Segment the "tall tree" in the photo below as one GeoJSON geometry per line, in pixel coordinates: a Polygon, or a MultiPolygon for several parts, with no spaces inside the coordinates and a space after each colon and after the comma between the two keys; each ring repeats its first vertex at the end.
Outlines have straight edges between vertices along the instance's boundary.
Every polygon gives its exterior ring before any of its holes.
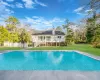
{"type": "Polygon", "coordinates": [[[86,26],[87,30],[86,34],[87,40],[88,43],[92,43],[92,40],[95,35],[94,36],[95,30],[95,29],[97,26],[96,27],[96,22],[98,18],[97,19],[97,14],[100,10],[100,0],[89,0],[89,2],[84,8],[85,12],[87,9],[91,9],[88,11],[90,16],[91,13],[93,15],[91,17],[87,19],[87,23],[86,26]]]}
{"type": "Polygon", "coordinates": [[[30,36],[28,32],[24,29],[22,29],[22,31],[20,35],[20,41],[23,45],[23,47],[25,47],[25,43],[31,42],[30,41],[30,36]]]}
{"type": "Polygon", "coordinates": [[[93,18],[88,18],[87,21],[87,25],[86,26],[87,30],[86,35],[88,44],[89,43],[91,43],[94,35],[95,27],[96,27],[95,24],[95,19],[93,18]]]}
{"type": "Polygon", "coordinates": [[[8,19],[6,20],[5,21],[7,25],[7,29],[10,31],[11,31],[15,32],[16,28],[16,25],[19,24],[19,20],[16,18],[12,16],[8,17],[8,19]]]}
{"type": "Polygon", "coordinates": [[[9,18],[5,20],[6,24],[6,27],[10,33],[10,42],[13,42],[14,43],[19,41],[19,37],[17,29],[19,29],[15,26],[17,26],[18,23],[19,25],[19,21],[16,17],[12,16],[9,16],[11,17],[7,17],[9,18]]]}
{"type": "Polygon", "coordinates": [[[86,41],[86,29],[80,25],[79,26],[76,30],[75,28],[74,35],[75,44],[76,43],[85,43],[86,41]]]}
{"type": "Polygon", "coordinates": [[[74,35],[73,30],[69,27],[74,23],[70,22],[69,22],[68,18],[65,22],[67,23],[64,25],[63,26],[64,29],[66,29],[66,39],[65,40],[67,44],[72,44],[70,43],[74,42],[74,35]]]}

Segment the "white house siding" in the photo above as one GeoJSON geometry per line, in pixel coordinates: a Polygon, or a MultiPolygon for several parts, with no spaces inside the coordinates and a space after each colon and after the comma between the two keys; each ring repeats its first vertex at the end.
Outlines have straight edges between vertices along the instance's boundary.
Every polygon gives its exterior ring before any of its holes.
{"type": "Polygon", "coordinates": [[[47,35],[33,35],[32,37],[32,41],[35,42],[44,42],[42,41],[47,42],[61,42],[65,41],[65,36],[59,35],[55,36],[47,35]],[[44,36],[46,38],[44,40],[40,40],[39,38],[40,36],[44,36]],[[49,39],[48,41],[47,37],[51,37],[50,41],[49,39]],[[61,38],[58,38],[58,36],[61,36],[61,38]]]}
{"type": "Polygon", "coordinates": [[[65,40],[65,36],[61,35],[54,35],[56,36],[50,35],[34,35],[32,36],[32,40],[33,42],[35,47],[42,43],[51,42],[64,42],[65,40]],[[38,38],[42,36],[42,37],[46,37],[45,38],[41,40],[42,39],[38,38]],[[49,41],[47,37],[51,37],[49,41]],[[58,36],[60,37],[62,38],[58,38],[58,36]]]}
{"type": "Polygon", "coordinates": [[[64,42],[65,41],[65,37],[60,35],[56,35],[58,36],[52,36],[52,38],[51,42],[64,42]],[[61,38],[60,39],[60,37],[61,37],[61,38]]]}

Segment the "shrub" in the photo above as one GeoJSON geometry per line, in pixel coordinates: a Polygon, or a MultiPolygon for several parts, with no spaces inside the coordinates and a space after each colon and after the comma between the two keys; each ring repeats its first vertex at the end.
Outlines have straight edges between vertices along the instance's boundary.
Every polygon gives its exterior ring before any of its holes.
{"type": "Polygon", "coordinates": [[[94,48],[100,48],[100,43],[96,42],[94,42],[93,45],[94,48]]]}

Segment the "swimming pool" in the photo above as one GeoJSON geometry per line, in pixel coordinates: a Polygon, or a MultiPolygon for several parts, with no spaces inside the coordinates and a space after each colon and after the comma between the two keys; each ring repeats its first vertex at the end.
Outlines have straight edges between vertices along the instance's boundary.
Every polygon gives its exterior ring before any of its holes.
{"type": "Polygon", "coordinates": [[[2,54],[0,54],[0,70],[72,70],[87,71],[100,71],[100,61],[89,57],[78,53],[79,52],[71,51],[11,51],[9,52],[5,52],[2,54]]]}

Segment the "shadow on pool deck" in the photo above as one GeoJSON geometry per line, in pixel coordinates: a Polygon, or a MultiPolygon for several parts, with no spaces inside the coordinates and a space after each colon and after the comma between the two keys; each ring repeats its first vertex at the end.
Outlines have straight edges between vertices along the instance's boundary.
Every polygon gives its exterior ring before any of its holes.
{"type": "Polygon", "coordinates": [[[100,80],[100,71],[97,72],[93,71],[90,72],[86,71],[81,72],[83,71],[0,71],[0,80],[100,80]]]}

